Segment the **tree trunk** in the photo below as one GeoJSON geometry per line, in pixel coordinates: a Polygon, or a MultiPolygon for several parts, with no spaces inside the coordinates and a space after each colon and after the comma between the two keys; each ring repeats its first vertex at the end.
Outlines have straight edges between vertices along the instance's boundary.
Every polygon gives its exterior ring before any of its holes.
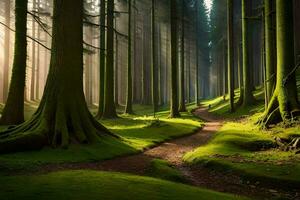
{"type": "Polygon", "coordinates": [[[99,101],[98,112],[96,118],[98,119],[102,118],[104,107],[104,86],[105,80],[104,82],[105,76],[105,57],[106,51],[105,53],[106,37],[105,23],[106,19],[106,0],[101,0],[100,3],[100,47],[99,68],[99,101]]]}
{"type": "Polygon", "coordinates": [[[102,118],[115,118],[117,117],[116,108],[114,100],[114,0],[109,0],[107,3],[107,45],[106,49],[107,53],[106,57],[105,78],[104,103],[104,108],[102,118]]]}
{"type": "MultiPolygon", "coordinates": [[[[30,41],[32,42],[31,56],[32,54],[31,60],[32,58],[31,67],[31,79],[30,96],[30,100],[33,101],[35,100],[35,96],[36,74],[36,43],[34,41],[30,41]]],[[[32,16],[32,37],[35,38],[36,36],[36,25],[34,16],[32,16]]],[[[36,0],[34,0],[32,1],[33,5],[33,10],[37,9],[36,8],[36,0]]]]}
{"type": "Polygon", "coordinates": [[[185,60],[185,27],[184,18],[185,16],[184,9],[185,3],[184,5],[184,0],[181,0],[181,4],[182,8],[181,13],[181,61],[180,70],[181,68],[180,77],[180,101],[179,110],[180,112],[184,112],[186,111],[185,98],[185,60]]]}
{"type": "Polygon", "coordinates": [[[244,87],[243,90],[244,94],[243,99],[243,106],[245,107],[253,104],[254,102],[254,97],[252,93],[252,89],[251,79],[250,75],[252,74],[249,64],[249,57],[248,38],[248,28],[247,9],[246,5],[248,0],[242,0],[242,33],[243,57],[243,83],[244,87]]]}
{"type": "Polygon", "coordinates": [[[227,27],[228,32],[227,35],[228,47],[227,45],[228,51],[228,90],[230,106],[230,112],[234,112],[234,44],[233,25],[233,0],[227,0],[228,5],[226,6],[228,7],[227,14],[228,14],[227,19],[228,20],[227,27]]]}
{"type": "Polygon", "coordinates": [[[15,45],[15,49],[13,65],[12,74],[9,92],[7,100],[4,108],[2,114],[0,121],[0,124],[10,125],[19,124],[24,122],[24,95],[25,83],[26,71],[27,43],[26,39],[27,29],[26,25],[27,21],[27,6],[28,0],[16,0],[15,3],[15,45]]]}
{"type": "MultiPolygon", "coordinates": [[[[5,28],[4,49],[5,49],[4,54],[4,58],[3,77],[3,101],[4,103],[7,99],[9,86],[9,79],[10,55],[10,30],[7,28],[5,28]]],[[[11,22],[10,18],[10,14],[11,14],[10,10],[11,4],[10,0],[6,0],[5,3],[5,24],[9,27],[11,22]]]]}
{"type": "Polygon", "coordinates": [[[199,31],[199,4],[197,0],[196,3],[196,35],[196,56],[195,73],[195,104],[198,105],[199,101],[199,80],[198,78],[199,74],[199,39],[198,35],[199,31]]]}
{"type": "Polygon", "coordinates": [[[290,0],[289,1],[283,0],[276,0],[276,11],[277,29],[276,27],[277,35],[277,69],[276,84],[276,88],[272,97],[269,105],[261,121],[263,125],[267,126],[270,124],[276,123],[280,121],[286,122],[294,117],[299,114],[299,104],[297,94],[296,78],[295,74],[294,53],[293,20],[293,2],[290,0]]]}
{"type": "Polygon", "coordinates": [[[276,57],[275,53],[276,45],[276,34],[274,30],[275,25],[274,27],[273,13],[274,11],[272,5],[273,0],[264,0],[264,4],[265,12],[264,10],[265,20],[265,25],[264,29],[265,33],[265,54],[266,74],[266,87],[267,85],[266,92],[267,102],[269,103],[270,100],[272,96],[275,86],[276,74],[275,76],[276,62],[276,57]]]}
{"type": "Polygon", "coordinates": [[[158,95],[157,90],[158,92],[157,85],[157,69],[156,60],[157,62],[156,55],[156,48],[155,50],[156,45],[155,30],[156,32],[155,25],[155,0],[152,0],[151,19],[151,25],[152,41],[151,39],[152,50],[151,69],[151,80],[152,86],[151,90],[152,94],[152,100],[154,117],[157,110],[158,102],[158,95]]]}
{"type": "Polygon", "coordinates": [[[180,114],[178,108],[178,42],[177,37],[178,33],[177,24],[177,10],[178,12],[177,5],[177,1],[171,1],[171,51],[171,102],[170,117],[173,118],[180,117],[180,114]]]}
{"type": "MultiPolygon", "coordinates": [[[[0,133],[0,153],[9,152],[39,149],[46,145],[66,147],[70,142],[75,141],[81,143],[90,143],[100,141],[100,136],[107,135],[111,135],[105,128],[96,121],[90,113],[85,102],[83,90],[83,28],[83,0],[79,0],[75,2],[72,0],[55,0],[54,4],[52,40],[51,61],[49,73],[44,94],[38,109],[31,119],[23,124],[0,133]]],[[[21,0],[17,0],[16,13],[23,21],[23,28],[25,28],[26,10],[27,1],[21,0]]]]}
{"type": "Polygon", "coordinates": [[[132,46],[131,27],[131,23],[132,11],[132,7],[131,0],[128,0],[128,57],[127,82],[127,89],[126,102],[125,113],[128,114],[133,114],[132,103],[133,98],[132,91],[132,46]]]}

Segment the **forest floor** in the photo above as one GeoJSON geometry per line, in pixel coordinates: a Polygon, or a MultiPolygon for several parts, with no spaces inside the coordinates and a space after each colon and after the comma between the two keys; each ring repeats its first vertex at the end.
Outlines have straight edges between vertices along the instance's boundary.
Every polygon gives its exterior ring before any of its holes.
{"type": "MultiPolygon", "coordinates": [[[[104,152],[108,147],[80,155],[83,159],[65,159],[63,154],[58,158],[64,158],[61,162],[48,160],[30,169],[31,165],[16,169],[14,161],[10,163],[15,155],[15,160],[29,154],[0,156],[0,168],[1,162],[7,162],[13,166],[11,169],[4,168],[4,176],[0,176],[2,180],[0,184],[4,185],[4,194],[12,195],[17,189],[13,187],[16,182],[20,182],[20,188],[24,186],[23,179],[27,179],[37,184],[42,185],[42,189],[32,189],[32,191],[39,193],[54,187],[52,182],[56,176],[60,177],[61,183],[78,179],[82,180],[84,184],[67,190],[71,193],[72,189],[81,190],[91,189],[89,184],[104,184],[107,188],[97,188],[102,191],[98,195],[108,195],[109,190],[119,189],[120,193],[110,195],[108,199],[126,199],[123,195],[127,195],[129,199],[142,199],[146,197],[137,195],[138,189],[151,199],[199,199],[199,195],[204,199],[241,199],[245,196],[254,199],[300,199],[300,155],[293,152],[284,152],[275,148],[274,141],[274,135],[282,137],[299,136],[299,124],[285,129],[279,125],[269,130],[262,130],[256,127],[254,122],[263,110],[262,93],[259,88],[255,93],[258,103],[252,107],[238,110],[235,114],[228,113],[228,102],[221,97],[203,102],[202,106],[194,111],[194,115],[202,119],[205,123],[198,121],[188,114],[184,113],[184,119],[169,120],[165,111],[158,113],[159,120],[151,119],[146,116],[140,117],[125,116],[115,121],[101,121],[114,132],[131,140],[128,144],[134,149],[129,156],[127,150],[116,153],[107,152],[110,156],[103,159],[103,156],[98,157],[94,155],[86,157],[89,153],[93,154],[104,152]],[[231,196],[223,193],[230,193],[240,196],[231,196]],[[99,179],[90,181],[91,177],[97,177],[99,179]],[[130,189],[121,193],[124,187],[130,189]],[[144,151],[137,154],[137,149],[144,151]],[[117,187],[115,182],[120,182],[117,187]],[[163,189],[167,194],[162,194],[163,189]],[[128,174],[139,175],[134,176],[128,174]]],[[[28,191],[29,199],[35,199],[28,191]]],[[[60,185],[55,186],[58,194],[60,185]]],[[[190,105],[190,110],[196,106],[190,105]]],[[[146,115],[149,111],[140,114],[146,115]]],[[[77,153],[72,149],[71,153],[77,153]]]]}

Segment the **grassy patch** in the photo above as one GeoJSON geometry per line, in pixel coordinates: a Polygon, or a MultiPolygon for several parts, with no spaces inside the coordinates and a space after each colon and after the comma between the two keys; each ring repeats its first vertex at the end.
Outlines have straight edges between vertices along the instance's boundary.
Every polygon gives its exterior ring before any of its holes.
{"type": "MultiPolygon", "coordinates": [[[[94,162],[109,159],[118,156],[136,153],[164,141],[192,133],[203,125],[201,122],[189,112],[182,114],[182,118],[174,119],[168,119],[168,110],[163,110],[157,113],[157,118],[153,118],[151,112],[151,106],[135,106],[136,115],[120,115],[120,118],[113,120],[105,120],[101,121],[110,131],[120,136],[123,140],[119,141],[109,138],[102,138],[100,144],[94,145],[72,145],[67,149],[59,149],[45,148],[40,151],[26,152],[17,153],[4,155],[0,155],[0,168],[4,171],[6,169],[11,170],[32,168],[38,165],[49,164],[84,162],[94,162]]],[[[35,108],[34,106],[28,108],[28,103],[26,107],[27,113],[34,112],[35,108]]]]}
{"type": "MultiPolygon", "coordinates": [[[[209,112],[213,113],[213,114],[227,118],[239,118],[251,114],[263,111],[264,107],[264,92],[262,87],[258,87],[253,93],[256,100],[256,104],[252,106],[245,108],[236,108],[236,112],[232,113],[228,112],[230,111],[229,97],[227,94],[225,99],[224,101],[224,97],[219,97],[207,100],[203,100],[202,105],[208,108],[210,106],[209,112]]],[[[237,104],[239,99],[240,94],[239,90],[235,90],[235,104],[237,104]]]]}
{"type": "Polygon", "coordinates": [[[68,199],[98,199],[113,200],[117,199],[128,200],[132,199],[139,200],[168,200],[166,199],[178,200],[187,199],[185,200],[204,199],[216,200],[219,199],[225,200],[238,199],[246,199],[244,198],[197,188],[181,184],[174,183],[158,179],[137,176],[133,176],[119,173],[111,173],[91,171],[61,171],[63,172],[51,173],[46,175],[32,176],[19,176],[1,177],[0,182],[0,199],[28,199],[32,200],[39,199],[55,199],[59,200],[68,199]]]}
{"type": "Polygon", "coordinates": [[[186,183],[188,181],[184,178],[183,174],[171,165],[171,164],[164,160],[157,159],[153,159],[150,164],[149,169],[147,169],[146,175],[153,177],[171,181],[176,182],[186,183]]]}
{"type": "Polygon", "coordinates": [[[295,127],[283,130],[281,128],[277,127],[267,131],[263,131],[254,125],[255,116],[240,123],[234,122],[226,123],[221,129],[207,145],[196,149],[192,152],[187,153],[184,157],[185,161],[191,164],[200,164],[207,167],[224,171],[227,170],[237,172],[249,180],[250,179],[268,184],[281,185],[288,187],[300,187],[300,155],[295,154],[295,152],[284,152],[272,147],[276,146],[273,137],[276,135],[284,134],[287,138],[292,135],[299,134],[299,127],[295,127]]]}

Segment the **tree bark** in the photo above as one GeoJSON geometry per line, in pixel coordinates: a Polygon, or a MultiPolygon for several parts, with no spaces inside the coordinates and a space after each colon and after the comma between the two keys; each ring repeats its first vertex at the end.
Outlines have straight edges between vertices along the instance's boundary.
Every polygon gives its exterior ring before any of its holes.
{"type": "MultiPolygon", "coordinates": [[[[86,104],[83,91],[83,0],[79,0],[75,2],[72,0],[54,0],[53,22],[51,60],[50,68],[44,94],[38,109],[31,119],[23,124],[9,129],[0,133],[0,153],[39,149],[46,145],[50,145],[54,147],[67,147],[70,142],[81,143],[94,143],[100,141],[100,136],[111,135],[108,130],[97,122],[90,113],[86,104]]],[[[17,19],[23,19],[23,28],[26,28],[26,9],[27,1],[21,0],[17,0],[17,6],[16,7],[17,19]]]]}
{"type": "Polygon", "coordinates": [[[106,51],[105,53],[106,41],[106,32],[105,28],[106,14],[106,0],[101,0],[100,3],[100,47],[99,68],[99,101],[98,112],[96,117],[97,119],[101,119],[103,114],[104,106],[104,99],[105,71],[105,61],[106,55],[105,57],[106,51]]]}
{"type": "MultiPolygon", "coordinates": [[[[5,28],[4,49],[5,49],[4,54],[4,59],[3,78],[3,102],[6,102],[8,94],[9,86],[9,78],[10,52],[10,30],[7,28],[5,28]]],[[[8,26],[10,26],[11,21],[10,19],[11,15],[10,17],[11,11],[10,13],[11,2],[10,0],[6,0],[5,3],[5,24],[8,26]]]]}
{"type": "Polygon", "coordinates": [[[0,121],[0,124],[9,125],[19,124],[24,122],[24,93],[26,72],[27,42],[26,38],[27,30],[27,6],[28,0],[16,0],[15,3],[15,49],[12,73],[11,81],[9,91],[8,97],[4,108],[2,114],[0,121]]]}
{"type": "Polygon", "coordinates": [[[181,61],[180,70],[181,68],[180,77],[180,100],[179,111],[182,112],[186,112],[185,97],[185,59],[185,25],[184,21],[185,13],[185,7],[184,0],[181,0],[181,4],[182,8],[181,13],[181,61]]]}
{"type": "Polygon", "coordinates": [[[227,44],[228,52],[228,89],[230,108],[230,112],[234,112],[234,44],[233,25],[233,0],[226,0],[228,1],[227,4],[228,9],[227,12],[228,16],[227,17],[228,22],[227,23],[227,29],[228,31],[227,36],[228,46],[227,44]]]}
{"type": "Polygon", "coordinates": [[[264,3],[265,12],[264,10],[265,20],[265,25],[264,29],[265,33],[265,46],[266,76],[267,85],[266,92],[267,102],[269,103],[275,88],[275,83],[276,77],[275,73],[276,65],[276,54],[275,50],[276,46],[276,34],[274,30],[274,24],[273,15],[274,9],[273,11],[272,4],[273,0],[265,0],[264,3]]]}
{"type": "Polygon", "coordinates": [[[114,0],[108,0],[107,5],[107,42],[106,47],[107,53],[106,57],[105,78],[104,102],[104,108],[102,118],[106,119],[111,118],[116,118],[117,116],[115,103],[114,98],[114,0]]]}
{"type": "Polygon", "coordinates": [[[287,1],[285,0],[276,0],[276,22],[277,39],[276,37],[277,45],[277,69],[276,84],[276,88],[271,99],[270,103],[263,116],[260,122],[265,126],[282,121],[287,122],[294,117],[299,114],[299,104],[297,94],[296,78],[294,68],[295,68],[294,59],[294,53],[293,20],[293,4],[292,0],[287,1]]]}
{"type": "Polygon", "coordinates": [[[251,70],[249,64],[249,56],[248,37],[248,31],[247,6],[246,8],[247,2],[249,0],[242,0],[242,35],[243,55],[243,86],[244,84],[243,91],[244,92],[243,99],[243,106],[246,107],[252,105],[253,105],[254,101],[255,101],[252,92],[251,75],[251,70]]]}
{"type": "Polygon", "coordinates": [[[178,13],[177,5],[177,1],[171,1],[171,10],[170,8],[171,14],[171,102],[170,117],[173,118],[180,117],[180,114],[178,108],[178,41],[177,34],[178,36],[177,21],[177,11],[178,13]]]}
{"type": "Polygon", "coordinates": [[[128,114],[133,114],[132,102],[133,98],[132,89],[132,38],[131,25],[132,11],[132,7],[131,0],[128,0],[128,57],[127,76],[127,87],[126,102],[125,113],[128,114]]]}

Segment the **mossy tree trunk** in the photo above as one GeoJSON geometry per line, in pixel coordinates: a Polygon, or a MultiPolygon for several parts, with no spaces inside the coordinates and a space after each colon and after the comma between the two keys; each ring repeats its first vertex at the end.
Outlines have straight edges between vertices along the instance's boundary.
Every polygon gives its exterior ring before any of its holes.
{"type": "Polygon", "coordinates": [[[295,72],[294,55],[293,18],[293,0],[276,0],[276,19],[277,23],[276,27],[277,35],[277,69],[276,84],[276,88],[274,92],[269,105],[262,119],[262,123],[267,126],[270,124],[276,123],[280,121],[286,122],[294,117],[299,114],[299,104],[297,94],[297,90],[295,72]]]}
{"type": "Polygon", "coordinates": [[[26,34],[27,36],[27,8],[28,0],[16,0],[15,3],[15,44],[13,65],[11,81],[7,100],[4,108],[2,114],[0,121],[0,124],[7,125],[12,125],[19,124],[24,122],[24,95],[26,72],[27,45],[26,34]]]}
{"type": "Polygon", "coordinates": [[[102,118],[107,119],[112,118],[116,118],[117,116],[115,103],[114,98],[114,0],[108,0],[107,3],[107,30],[106,59],[105,76],[104,103],[104,108],[102,118]]]}
{"type": "Polygon", "coordinates": [[[171,100],[170,117],[173,118],[180,117],[180,114],[178,108],[178,40],[177,35],[178,37],[177,18],[177,13],[178,11],[177,6],[177,1],[173,0],[175,1],[171,1],[171,5],[170,9],[171,15],[171,100]]]}
{"type": "Polygon", "coordinates": [[[234,112],[234,47],[233,22],[234,18],[233,17],[233,0],[227,0],[227,21],[228,19],[227,26],[227,36],[228,46],[227,44],[228,52],[228,90],[230,106],[230,112],[234,112]]]}
{"type": "Polygon", "coordinates": [[[132,87],[132,44],[131,27],[132,9],[132,7],[131,0],[128,0],[128,56],[127,81],[127,87],[126,102],[125,113],[128,114],[133,114],[132,103],[133,98],[132,87]]]}
{"type": "Polygon", "coordinates": [[[179,110],[180,112],[184,112],[186,111],[185,98],[185,25],[184,21],[185,13],[185,7],[184,0],[181,0],[181,61],[180,59],[181,63],[180,68],[181,69],[180,74],[180,101],[179,110]]]}
{"type": "Polygon", "coordinates": [[[104,91],[105,67],[105,50],[106,32],[105,28],[106,14],[106,0],[101,0],[100,3],[100,49],[100,57],[99,68],[100,66],[99,73],[99,103],[97,117],[96,115],[97,119],[98,119],[102,118],[104,107],[104,91]]]}
{"type": "Polygon", "coordinates": [[[273,14],[274,13],[272,4],[273,0],[264,0],[264,7],[265,25],[264,29],[265,35],[265,53],[266,75],[265,73],[266,81],[266,87],[267,85],[266,92],[266,101],[269,103],[275,88],[275,83],[276,77],[275,73],[276,65],[276,50],[275,52],[276,46],[276,34],[274,29],[275,27],[274,19],[273,14]]]}
{"type": "Polygon", "coordinates": [[[247,1],[250,1],[248,0],[242,0],[242,41],[243,61],[243,93],[244,91],[243,100],[243,104],[241,104],[245,107],[251,105],[253,105],[254,101],[254,97],[252,91],[253,90],[251,82],[251,72],[252,74],[249,64],[249,47],[248,42],[249,44],[248,38],[249,36],[248,31],[247,6],[247,1]]]}
{"type": "MultiPolygon", "coordinates": [[[[103,126],[96,121],[90,113],[86,104],[83,89],[83,0],[79,0],[75,2],[72,0],[55,0],[54,3],[51,58],[50,67],[44,94],[39,107],[30,120],[18,126],[9,129],[0,133],[0,153],[39,149],[46,145],[50,145],[56,147],[67,147],[70,142],[81,143],[92,143],[100,140],[100,136],[111,135],[103,126]]],[[[18,0],[17,2],[22,2],[22,11],[24,12],[24,0],[18,0]]],[[[22,18],[26,17],[25,12],[22,16],[22,18]]]]}

